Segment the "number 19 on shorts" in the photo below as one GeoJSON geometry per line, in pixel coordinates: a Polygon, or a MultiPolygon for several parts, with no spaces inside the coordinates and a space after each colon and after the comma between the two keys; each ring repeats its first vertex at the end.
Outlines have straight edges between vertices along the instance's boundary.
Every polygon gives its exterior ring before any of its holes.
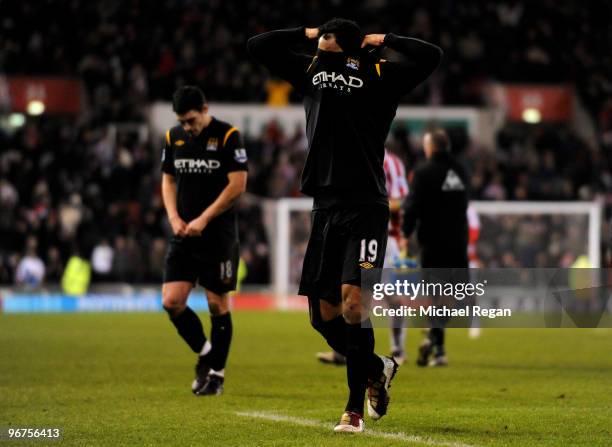
{"type": "Polygon", "coordinates": [[[360,257],[359,262],[363,262],[365,261],[372,262],[376,261],[377,255],[378,244],[377,240],[373,239],[369,240],[363,238],[360,243],[360,257]]]}

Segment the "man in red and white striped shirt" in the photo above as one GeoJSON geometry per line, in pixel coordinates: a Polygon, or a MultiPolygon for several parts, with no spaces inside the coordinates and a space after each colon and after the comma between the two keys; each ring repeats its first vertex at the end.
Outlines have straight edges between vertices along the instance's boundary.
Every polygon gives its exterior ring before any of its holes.
{"type": "MultiPolygon", "coordinates": [[[[468,226],[468,255],[469,267],[474,269],[482,267],[478,257],[477,248],[477,244],[480,234],[481,225],[479,216],[473,205],[469,205],[467,210],[468,226]]],[[[471,325],[468,333],[470,338],[474,339],[479,337],[481,333],[480,322],[478,317],[472,314],[471,321],[471,325]]]]}
{"type": "Polygon", "coordinates": [[[405,168],[401,159],[396,155],[385,149],[384,164],[384,170],[386,178],[386,185],[389,201],[390,212],[389,231],[389,235],[385,257],[384,268],[392,268],[395,261],[399,258],[400,250],[399,246],[401,235],[401,216],[400,211],[403,200],[409,192],[405,168]]]}
{"type": "MultiPolygon", "coordinates": [[[[389,201],[390,210],[389,233],[384,263],[384,268],[393,268],[400,257],[401,223],[401,205],[405,197],[408,195],[409,189],[404,165],[401,159],[396,155],[385,149],[384,165],[384,169],[386,177],[386,185],[389,201]]],[[[402,321],[390,321],[390,336],[391,354],[398,364],[402,364],[405,359],[404,347],[407,329],[402,321]]]]}
{"type": "Polygon", "coordinates": [[[480,223],[480,219],[473,205],[469,205],[467,210],[468,226],[468,252],[469,268],[476,268],[480,267],[480,262],[478,258],[476,247],[479,238],[481,225],[480,223]]]}

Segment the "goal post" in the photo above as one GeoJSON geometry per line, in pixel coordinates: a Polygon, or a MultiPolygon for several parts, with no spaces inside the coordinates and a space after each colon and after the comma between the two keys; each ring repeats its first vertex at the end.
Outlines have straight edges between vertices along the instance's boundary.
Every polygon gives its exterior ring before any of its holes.
{"type": "Polygon", "coordinates": [[[292,292],[291,288],[290,271],[291,247],[291,213],[295,212],[308,213],[312,210],[313,200],[309,198],[284,198],[276,201],[276,211],[275,252],[273,258],[273,273],[274,291],[277,297],[282,297],[292,292]]]}
{"type": "MultiPolygon", "coordinates": [[[[501,254],[495,252],[498,237],[511,246],[521,243],[528,248],[530,237],[542,247],[541,235],[554,234],[556,245],[572,241],[566,252],[571,256],[587,255],[590,266],[595,268],[601,265],[600,253],[602,217],[601,203],[597,201],[587,202],[476,201],[470,202],[481,221],[481,238],[478,244],[491,253],[492,259],[501,254]]],[[[282,308],[285,297],[296,293],[305,249],[310,229],[310,213],[313,201],[309,198],[284,198],[276,201],[270,209],[274,215],[269,233],[273,245],[272,268],[273,289],[282,308]]],[[[544,267],[558,267],[558,264],[544,267]]]]}
{"type": "Polygon", "coordinates": [[[601,204],[597,201],[587,202],[583,201],[563,202],[545,201],[547,202],[519,201],[473,201],[471,204],[479,216],[487,215],[491,216],[498,215],[524,215],[577,216],[587,216],[588,225],[586,234],[587,244],[587,253],[590,264],[593,268],[599,268],[601,264],[600,256],[602,216],[601,204]]]}

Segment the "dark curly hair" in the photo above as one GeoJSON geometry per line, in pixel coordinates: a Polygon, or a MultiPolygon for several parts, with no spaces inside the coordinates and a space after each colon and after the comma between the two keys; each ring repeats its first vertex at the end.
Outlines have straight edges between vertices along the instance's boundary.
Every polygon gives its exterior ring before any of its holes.
{"type": "Polygon", "coordinates": [[[342,18],[335,18],[328,21],[319,27],[319,37],[326,33],[331,33],[335,34],[337,43],[345,53],[352,54],[356,54],[359,52],[363,36],[362,30],[356,22],[342,18]]]}

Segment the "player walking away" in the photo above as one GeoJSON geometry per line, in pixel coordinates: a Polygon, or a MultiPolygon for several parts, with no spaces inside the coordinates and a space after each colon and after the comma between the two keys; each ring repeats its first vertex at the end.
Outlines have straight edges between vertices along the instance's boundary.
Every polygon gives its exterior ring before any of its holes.
{"type": "Polygon", "coordinates": [[[274,74],[288,81],[303,95],[307,121],[308,153],[301,179],[301,192],[314,198],[311,235],[304,261],[299,293],[308,297],[311,322],[314,328],[323,335],[332,349],[346,356],[349,396],[345,411],[335,428],[337,432],[363,432],[363,413],[366,387],[368,391],[368,414],[375,420],[386,414],[389,400],[388,388],[398,366],[393,359],[374,355],[374,335],[368,316],[362,311],[360,281],[361,269],[382,268],[388,232],[389,209],[383,167],[384,143],[400,98],[428,77],[436,69],[441,57],[441,49],[422,41],[390,34],[375,34],[364,36],[356,23],[345,19],[334,19],[317,28],[296,28],[268,32],[251,38],[248,43],[249,53],[274,74]],[[314,57],[295,52],[297,45],[308,43],[308,39],[318,39],[318,49],[314,57]],[[393,61],[377,57],[377,47],[395,49],[393,61]]]}
{"type": "MultiPolygon", "coordinates": [[[[384,167],[386,178],[386,185],[388,193],[390,211],[389,234],[384,264],[384,268],[394,268],[397,264],[400,258],[401,234],[401,207],[402,203],[409,191],[404,164],[400,158],[389,151],[385,149],[384,167]]],[[[390,337],[391,355],[399,365],[403,364],[405,360],[405,353],[404,349],[407,329],[403,323],[404,317],[393,317],[390,321],[390,337]]],[[[399,301],[388,303],[394,307],[400,305],[399,301]]]]}
{"type": "MultiPolygon", "coordinates": [[[[467,187],[467,178],[463,167],[451,156],[449,138],[444,130],[439,129],[425,133],[423,141],[426,163],[415,170],[409,194],[404,204],[403,230],[404,236],[408,239],[418,224],[417,237],[420,247],[422,268],[468,268],[467,247],[468,234],[467,215],[468,198],[467,187]]],[[[418,366],[444,366],[448,363],[444,349],[445,321],[438,319],[432,321],[432,327],[429,331],[428,337],[420,346],[417,361],[418,366]],[[433,353],[434,359],[428,361],[433,353]]]]}
{"type": "MultiPolygon", "coordinates": [[[[480,234],[480,219],[473,205],[469,205],[467,210],[468,230],[468,253],[469,269],[478,268],[481,266],[477,251],[477,244],[480,234]]],[[[474,339],[479,338],[481,334],[480,319],[476,316],[472,314],[471,321],[471,325],[468,334],[469,338],[474,339]]]]}
{"type": "Polygon", "coordinates": [[[238,266],[239,246],[236,215],[232,205],[245,190],[247,179],[247,154],[239,132],[236,128],[209,115],[204,93],[198,87],[184,86],[177,90],[173,98],[173,108],[181,125],[167,131],[162,158],[162,190],[163,200],[174,235],[171,240],[165,263],[162,302],[179,334],[198,356],[192,390],[195,395],[219,395],[223,392],[224,370],[229,351],[232,334],[232,324],[228,301],[228,292],[235,289],[238,266]],[[201,321],[193,310],[187,306],[187,298],[197,281],[205,288],[211,317],[210,341],[206,339],[201,321]]]}
{"type": "MultiPolygon", "coordinates": [[[[386,189],[388,194],[390,215],[389,224],[389,232],[383,267],[393,269],[400,257],[401,219],[401,205],[408,192],[408,186],[404,164],[398,156],[385,149],[383,166],[386,180],[386,189]]],[[[404,348],[407,329],[403,324],[403,317],[394,317],[390,326],[390,335],[391,355],[400,366],[405,360],[404,348]]],[[[346,358],[336,351],[318,352],[316,356],[322,363],[342,365],[346,363],[346,358]]]]}

